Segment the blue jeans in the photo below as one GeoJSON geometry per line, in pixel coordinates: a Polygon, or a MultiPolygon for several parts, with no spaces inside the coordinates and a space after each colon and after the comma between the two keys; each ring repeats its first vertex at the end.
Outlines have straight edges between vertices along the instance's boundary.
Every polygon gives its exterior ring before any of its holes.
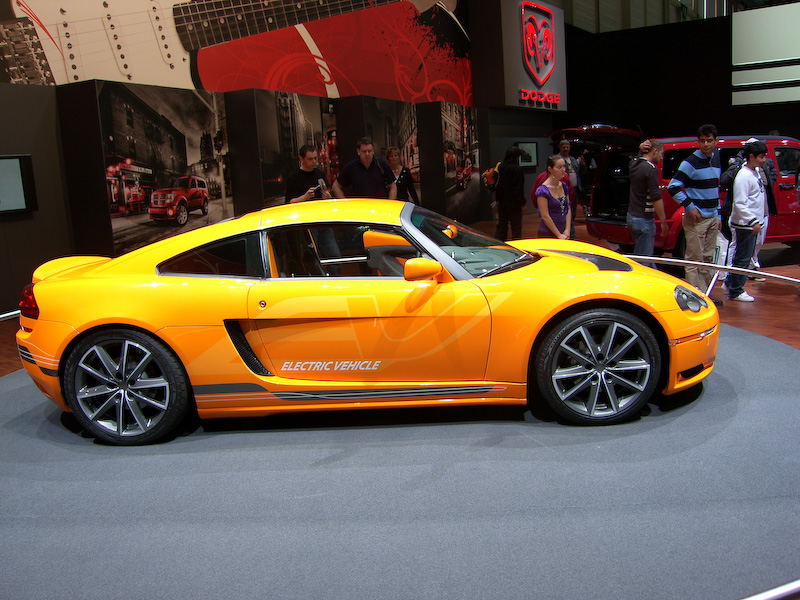
{"type": "MultiPolygon", "coordinates": [[[[736,241],[736,245],[735,252],[732,263],[732,267],[744,268],[748,268],[756,246],[757,237],[752,230],[740,229],[732,228],[736,241]]],[[[740,295],[744,292],[743,288],[749,276],[740,274],[728,273],[725,283],[729,290],[728,294],[730,298],[734,298],[740,295]]]]}
{"type": "MultiPolygon", "coordinates": [[[[637,217],[627,214],[627,224],[631,235],[634,241],[634,245],[633,254],[643,256],[652,256],[654,252],[655,232],[656,234],[655,221],[652,219],[637,217]]],[[[654,263],[650,263],[642,262],[641,264],[653,268],[657,268],[654,263]]]]}

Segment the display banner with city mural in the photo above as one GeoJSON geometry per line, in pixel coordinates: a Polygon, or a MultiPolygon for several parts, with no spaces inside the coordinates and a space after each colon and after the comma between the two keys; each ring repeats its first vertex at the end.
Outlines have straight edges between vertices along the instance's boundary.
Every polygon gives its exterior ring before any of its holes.
{"type": "MultiPolygon", "coordinates": [[[[319,152],[319,167],[329,187],[337,177],[341,164],[354,157],[354,148],[339,149],[335,101],[308,95],[252,89],[253,112],[230,111],[224,94],[112,82],[97,82],[98,103],[105,161],[106,190],[115,254],[120,255],[158,240],[253,210],[284,203],[287,176],[298,167],[299,147],[312,143],[319,152]],[[242,164],[232,159],[231,147],[242,142],[227,133],[232,126],[252,130],[257,146],[257,162],[251,163],[257,171],[257,188],[242,195],[242,164]]],[[[401,162],[410,169],[418,195],[422,197],[416,104],[363,96],[364,124],[349,123],[356,136],[369,135],[374,141],[377,156],[384,156],[389,146],[400,148],[401,162]]],[[[459,166],[462,177],[475,177],[462,169],[475,159],[474,118],[467,120],[464,115],[472,115],[473,109],[451,104],[444,130],[453,150],[447,169],[453,176],[452,200],[462,205],[466,200],[467,178],[456,186],[454,177],[459,166]]]]}
{"type": "Polygon", "coordinates": [[[547,3],[528,0],[499,3],[503,28],[503,52],[505,83],[505,105],[544,110],[567,111],[567,71],[564,32],[564,10],[547,3]]]}
{"type": "Polygon", "coordinates": [[[229,173],[226,163],[227,145],[225,134],[226,121],[223,98],[221,94],[106,81],[97,83],[98,101],[105,165],[106,190],[114,242],[114,254],[119,255],[176,233],[216,222],[234,214],[229,173]]]}

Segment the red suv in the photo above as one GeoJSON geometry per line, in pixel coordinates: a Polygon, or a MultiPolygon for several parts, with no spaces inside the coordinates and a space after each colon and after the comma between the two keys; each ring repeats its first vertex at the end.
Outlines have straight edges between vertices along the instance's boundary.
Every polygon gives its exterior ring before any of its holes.
{"type": "MultiPolygon", "coordinates": [[[[633,131],[601,126],[607,129],[595,131],[603,137],[606,149],[599,154],[592,186],[590,207],[586,219],[587,231],[594,237],[618,244],[626,251],[632,249],[633,241],[626,224],[629,195],[628,165],[632,157],[638,153],[638,144],[644,136],[633,131]]],[[[796,187],[798,170],[800,166],[800,140],[788,137],[739,135],[735,136],[719,136],[717,146],[723,171],[727,167],[729,160],[741,151],[747,139],[755,136],[768,146],[768,158],[773,159],[779,176],[774,186],[778,215],[770,217],[766,241],[800,244],[800,209],[796,187]]],[[[667,190],[667,186],[683,160],[699,147],[695,137],[655,138],[664,143],[665,149],[660,167],[660,185],[670,232],[666,239],[656,236],[656,250],[670,252],[677,257],[684,257],[685,240],[682,228],[683,207],[674,200],[667,190]]],[[[591,136],[593,131],[585,127],[555,132],[562,137],[579,136],[591,136]]]]}
{"type": "Polygon", "coordinates": [[[456,171],[456,184],[458,188],[465,189],[469,183],[473,172],[473,166],[471,160],[467,158],[462,160],[456,171]]]}
{"type": "Polygon", "coordinates": [[[209,197],[206,181],[200,177],[190,176],[184,176],[174,180],[171,187],[154,191],[151,197],[149,209],[150,218],[154,220],[173,220],[182,227],[188,220],[188,213],[199,208],[204,216],[208,213],[209,197]]]}

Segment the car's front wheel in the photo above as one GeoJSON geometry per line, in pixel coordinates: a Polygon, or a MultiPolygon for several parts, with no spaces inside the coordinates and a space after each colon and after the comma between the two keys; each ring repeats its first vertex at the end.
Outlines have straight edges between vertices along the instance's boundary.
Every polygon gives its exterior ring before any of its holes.
{"type": "Polygon", "coordinates": [[[167,435],[186,417],[190,406],[188,381],[184,369],[171,350],[158,340],[144,333],[132,330],[118,329],[101,331],[88,336],[76,345],[70,354],[64,370],[63,389],[66,400],[79,423],[96,438],[118,445],[139,445],[155,442],[167,435]]]}
{"type": "Polygon", "coordinates": [[[661,355],[655,335],[642,320],[624,311],[615,309],[586,310],[562,321],[548,335],[539,349],[535,358],[536,379],[542,396],[557,413],[569,421],[586,424],[606,424],[615,423],[631,418],[640,412],[654,393],[660,374],[661,355]]]}
{"type": "Polygon", "coordinates": [[[188,221],[188,210],[186,205],[182,203],[177,206],[176,212],[176,223],[180,226],[185,225],[188,221]]]}

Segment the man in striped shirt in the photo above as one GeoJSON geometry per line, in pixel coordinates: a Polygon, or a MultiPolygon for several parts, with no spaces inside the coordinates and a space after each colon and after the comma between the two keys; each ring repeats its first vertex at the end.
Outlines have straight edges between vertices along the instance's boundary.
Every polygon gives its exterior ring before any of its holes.
{"type": "MultiPolygon", "coordinates": [[[[717,131],[714,125],[707,124],[700,127],[697,132],[699,148],[682,162],[668,186],[668,190],[675,200],[685,208],[682,222],[686,243],[685,259],[713,264],[719,226],[719,179],[721,171],[719,155],[716,151],[717,131]]],[[[700,267],[686,266],[686,281],[706,293],[712,278],[712,270],[700,267]]]]}

